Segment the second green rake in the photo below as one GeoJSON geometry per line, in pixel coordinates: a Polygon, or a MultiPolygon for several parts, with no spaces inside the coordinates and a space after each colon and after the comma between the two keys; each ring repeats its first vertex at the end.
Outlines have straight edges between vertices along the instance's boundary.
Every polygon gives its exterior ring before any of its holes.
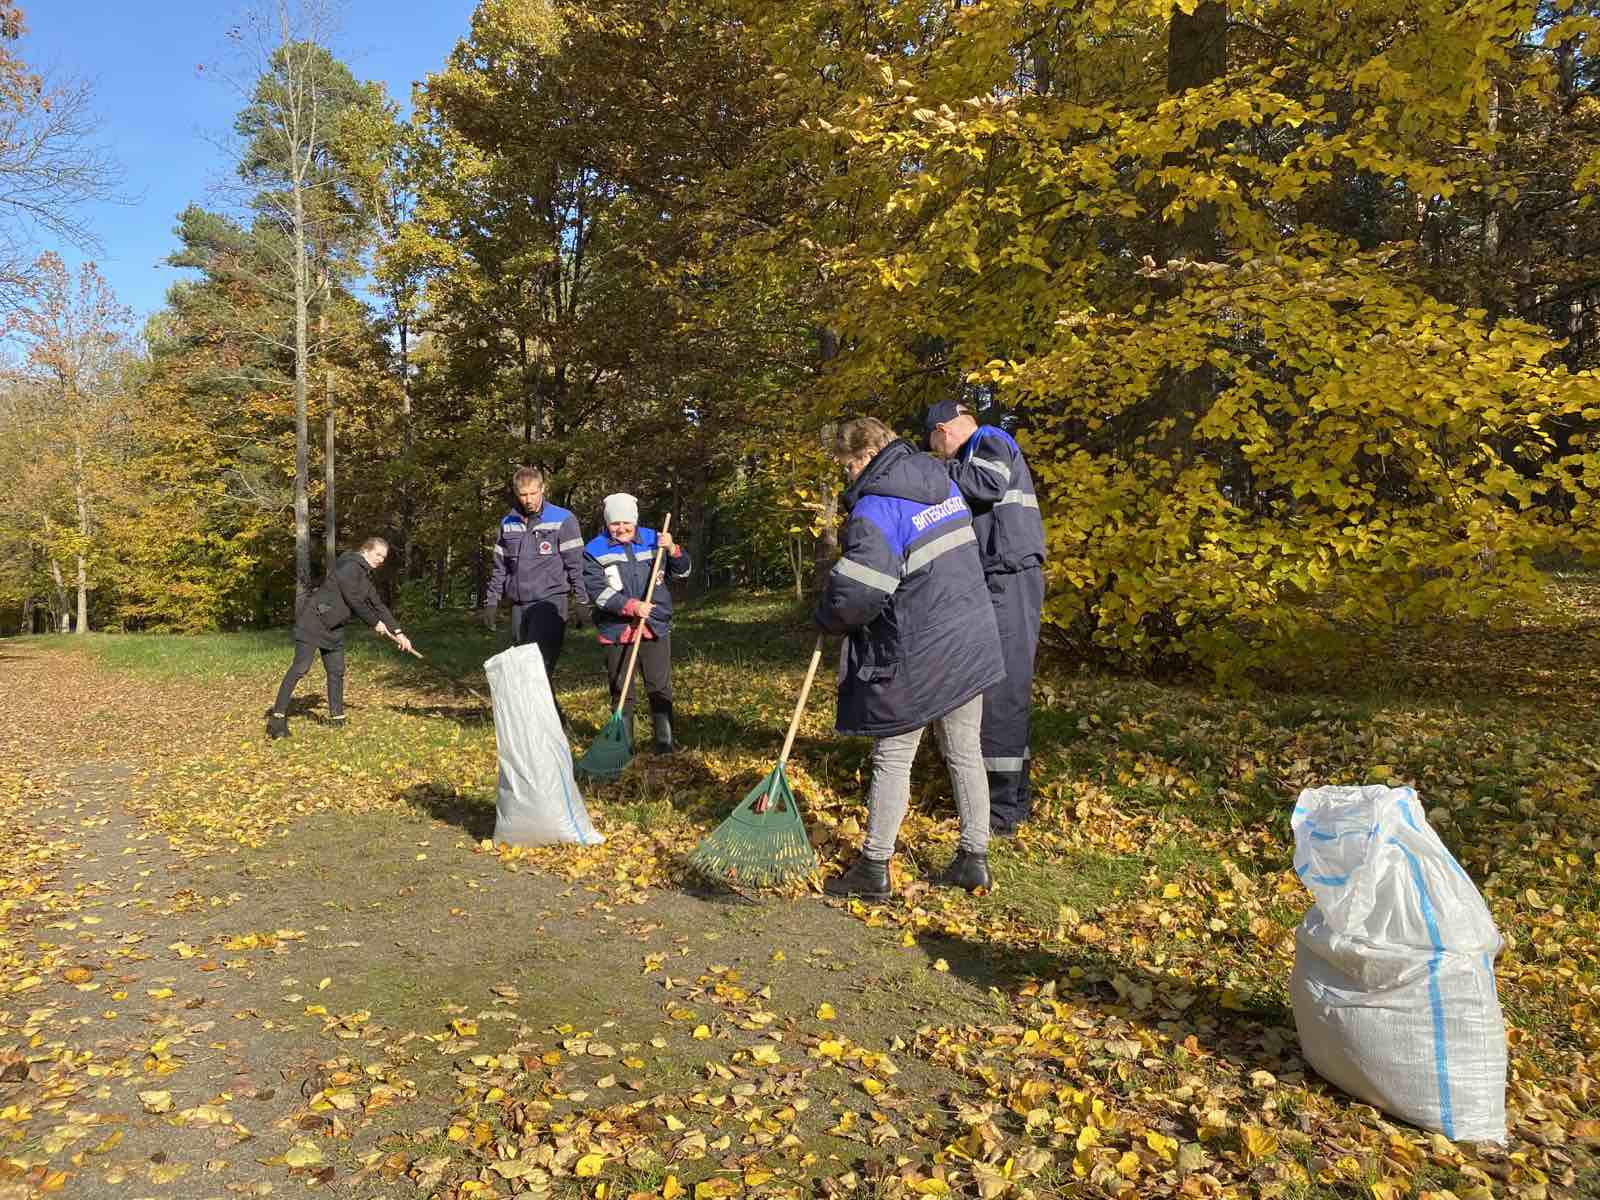
{"type": "Polygon", "coordinates": [[[810,843],[797,801],[786,776],[785,767],[823,651],[823,640],[819,635],[778,762],[772,771],[740,801],[728,817],[688,854],[689,864],[707,878],[735,887],[771,888],[807,877],[818,869],[819,859],[810,843]]]}

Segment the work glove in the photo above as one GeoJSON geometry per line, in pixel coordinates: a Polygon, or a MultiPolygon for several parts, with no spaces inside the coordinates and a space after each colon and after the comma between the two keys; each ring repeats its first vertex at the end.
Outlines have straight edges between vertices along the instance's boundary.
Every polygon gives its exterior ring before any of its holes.
{"type": "Polygon", "coordinates": [[[486,629],[491,632],[495,631],[497,627],[497,607],[491,606],[485,606],[481,611],[480,619],[486,629]]]}
{"type": "Polygon", "coordinates": [[[580,603],[574,607],[574,628],[581,630],[593,624],[593,610],[591,605],[580,603]]]}

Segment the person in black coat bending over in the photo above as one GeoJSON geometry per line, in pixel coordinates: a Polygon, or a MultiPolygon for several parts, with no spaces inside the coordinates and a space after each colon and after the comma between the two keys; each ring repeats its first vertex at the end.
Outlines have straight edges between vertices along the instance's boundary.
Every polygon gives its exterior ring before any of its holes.
{"type": "Polygon", "coordinates": [[[390,546],[382,537],[368,537],[358,549],[340,554],[334,569],[300,607],[294,629],[295,657],[281,684],[267,723],[268,738],[289,737],[287,713],[296,685],[307,672],[320,651],[327,679],[329,717],[335,727],[342,728],[345,720],[343,692],[345,670],[344,627],[353,616],[359,616],[380,635],[392,638],[402,651],[411,652],[411,643],[377,594],[370,573],[384,563],[390,546]]]}

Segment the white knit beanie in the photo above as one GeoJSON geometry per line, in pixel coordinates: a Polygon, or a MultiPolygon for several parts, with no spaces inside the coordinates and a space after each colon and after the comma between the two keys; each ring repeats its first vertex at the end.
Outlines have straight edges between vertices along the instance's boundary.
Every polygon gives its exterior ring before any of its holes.
{"type": "Polygon", "coordinates": [[[627,493],[616,493],[606,497],[603,503],[604,519],[607,524],[615,522],[628,522],[637,525],[639,514],[637,498],[627,493]]]}

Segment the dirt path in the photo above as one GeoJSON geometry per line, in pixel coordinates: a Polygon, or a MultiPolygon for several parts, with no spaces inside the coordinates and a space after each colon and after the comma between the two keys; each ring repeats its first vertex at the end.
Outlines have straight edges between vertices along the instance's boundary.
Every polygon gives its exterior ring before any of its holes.
{"type": "Polygon", "coordinates": [[[189,858],[134,814],[142,764],[96,759],[63,764],[46,749],[14,776],[9,822],[33,852],[22,857],[30,895],[8,903],[7,993],[0,994],[0,1198],[55,1191],[78,1197],[266,1195],[298,1180],[379,1194],[465,1168],[463,1153],[491,1157],[495,1140],[546,1131],[559,1114],[666,1112],[619,1135],[556,1146],[532,1183],[570,1184],[584,1146],[608,1146],[646,1181],[665,1172],[745,1171],[757,1159],[807,1175],[844,1172],[870,1148],[864,1130],[925,1118],[931,1099],[963,1086],[957,1077],[900,1052],[921,1022],[981,1015],[991,1003],[977,982],[929,970],[927,945],[913,949],[818,900],[758,906],[737,899],[569,882],[499,862],[460,828],[411,808],[313,815],[259,849],[189,858]],[[723,1116],[774,1107],[784,1114],[769,1131],[758,1118],[731,1142],[723,1116]]]}

